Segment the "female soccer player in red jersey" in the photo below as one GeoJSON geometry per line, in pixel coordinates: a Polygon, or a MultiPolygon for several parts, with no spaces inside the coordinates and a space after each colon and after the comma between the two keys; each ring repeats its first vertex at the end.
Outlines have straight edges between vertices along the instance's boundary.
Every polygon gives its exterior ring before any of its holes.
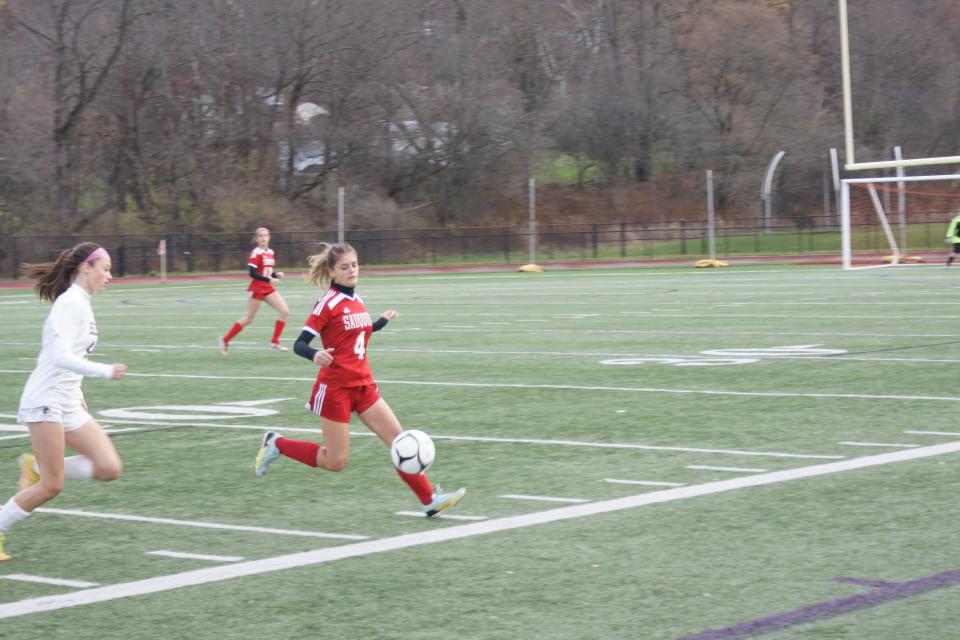
{"type": "Polygon", "coordinates": [[[288,350],[279,341],[289,312],[287,304],[281,294],[272,286],[285,274],[274,270],[276,262],[274,251],[269,248],[270,232],[267,228],[261,227],[255,230],[254,240],[257,245],[250,253],[247,264],[251,281],[248,287],[248,301],[246,314],[235,322],[227,334],[219,338],[219,345],[222,355],[227,356],[230,340],[252,322],[263,301],[265,301],[276,310],[278,314],[270,344],[272,348],[283,351],[288,350]]]}
{"type": "Polygon", "coordinates": [[[127,366],[121,363],[105,364],[87,359],[99,340],[91,303],[91,295],[104,291],[111,279],[111,259],[107,251],[95,243],[85,242],[62,252],[55,262],[27,265],[26,276],[35,281],[34,289],[40,298],[53,304],[43,325],[41,350],[37,363],[22,392],[17,420],[29,429],[33,453],[20,455],[20,479],[16,494],[0,508],[0,560],[10,560],[4,551],[5,531],[62,492],[65,479],[76,479],[109,481],[118,478],[122,471],[122,462],[111,440],[88,411],[81,387],[83,377],[111,378],[117,381],[125,376],[127,366]],[[73,449],[78,454],[64,458],[65,447],[73,449]]]}
{"type": "MultiPolygon", "coordinates": [[[[347,243],[324,245],[320,253],[309,257],[308,281],[328,290],[317,302],[294,346],[294,352],[320,366],[307,408],[321,417],[323,444],[285,438],[273,430],[265,433],[255,463],[255,474],[263,477],[269,464],[281,455],[292,458],[310,466],[339,472],[346,466],[349,454],[349,424],[351,413],[356,412],[363,423],[389,447],[403,429],[390,407],[379,393],[366,356],[366,347],[372,333],[381,329],[399,314],[389,309],[374,323],[355,290],[359,276],[357,252],[347,243]],[[315,336],[320,336],[323,349],[318,350],[308,346],[315,336]]],[[[433,487],[425,474],[407,474],[397,470],[400,476],[417,495],[427,516],[431,517],[458,503],[465,493],[463,488],[447,494],[433,487]]]]}

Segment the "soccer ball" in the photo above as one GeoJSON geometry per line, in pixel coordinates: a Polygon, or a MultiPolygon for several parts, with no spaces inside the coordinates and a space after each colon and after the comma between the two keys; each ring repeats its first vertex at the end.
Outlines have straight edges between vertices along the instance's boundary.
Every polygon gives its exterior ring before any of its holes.
{"type": "Polygon", "coordinates": [[[431,438],[423,431],[412,429],[401,432],[395,439],[390,448],[391,459],[397,469],[407,474],[419,474],[425,472],[433,462],[435,457],[435,447],[431,438]]]}

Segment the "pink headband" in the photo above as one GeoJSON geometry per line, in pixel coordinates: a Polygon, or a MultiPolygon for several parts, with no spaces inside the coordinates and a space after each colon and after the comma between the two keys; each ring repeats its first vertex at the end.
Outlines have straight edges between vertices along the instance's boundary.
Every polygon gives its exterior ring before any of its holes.
{"type": "Polygon", "coordinates": [[[78,265],[78,270],[81,265],[87,263],[91,263],[98,259],[105,257],[109,257],[107,250],[102,247],[99,247],[90,254],[78,265]]]}

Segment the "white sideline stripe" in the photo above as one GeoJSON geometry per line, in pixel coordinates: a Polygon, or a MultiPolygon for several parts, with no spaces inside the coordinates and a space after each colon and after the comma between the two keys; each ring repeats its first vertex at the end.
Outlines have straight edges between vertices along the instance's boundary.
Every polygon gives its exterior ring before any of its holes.
{"type": "Polygon", "coordinates": [[[750,468],[728,467],[704,465],[689,465],[685,468],[696,470],[706,470],[723,471],[736,472],[759,473],[764,473],[768,470],[760,468],[750,468]]]}
{"type": "Polygon", "coordinates": [[[244,557],[236,556],[226,556],[202,554],[188,553],[164,550],[147,551],[146,555],[153,555],[181,559],[192,559],[205,560],[217,562],[236,562],[244,560],[244,557]]]}
{"type": "Polygon", "coordinates": [[[920,445],[914,444],[886,443],[858,442],[853,441],[842,441],[837,444],[852,446],[875,447],[911,448],[917,447],[920,445]]]}
{"type": "Polygon", "coordinates": [[[505,494],[498,497],[503,498],[521,500],[566,503],[585,503],[590,501],[586,499],[576,498],[570,498],[515,494],[505,494]]]}
{"type": "Polygon", "coordinates": [[[477,436],[448,436],[431,434],[432,438],[442,440],[510,443],[511,444],[535,444],[603,448],[651,450],[656,451],[672,451],[694,453],[711,453],[747,456],[812,459],[843,459],[847,456],[837,455],[797,454],[778,452],[753,451],[666,446],[612,443],[599,443],[580,441],[485,437],[477,436]]]}
{"type": "MultiPolygon", "coordinates": [[[[513,444],[532,444],[541,445],[643,450],[725,454],[745,456],[832,460],[846,459],[844,455],[799,454],[780,452],[753,451],[648,445],[621,443],[601,443],[581,441],[487,437],[479,436],[453,436],[438,434],[431,434],[431,439],[440,440],[475,442],[491,442],[513,444]]],[[[111,419],[111,422],[147,426],[191,427],[263,431],[274,430],[288,432],[322,434],[322,430],[318,428],[277,427],[275,426],[207,423],[171,422],[125,419],[111,419]]],[[[374,433],[367,431],[349,433],[353,437],[377,437],[374,433]]]]}
{"type": "Polygon", "coordinates": [[[649,486],[653,486],[676,487],[685,486],[685,483],[668,482],[658,481],[627,480],[623,479],[614,479],[608,478],[601,481],[603,482],[617,484],[649,486]]]}
{"type": "MultiPolygon", "coordinates": [[[[442,519],[468,521],[478,521],[488,519],[484,516],[477,516],[461,515],[440,513],[442,514],[434,515],[432,519],[442,519]]],[[[424,518],[427,517],[425,513],[421,511],[401,511],[399,512],[395,512],[395,515],[424,518]]]]}
{"type": "Polygon", "coordinates": [[[4,579],[27,582],[71,587],[82,588],[96,587],[101,585],[97,583],[75,580],[69,580],[44,577],[26,574],[5,574],[0,577],[4,579]]]}
{"type": "MultiPolygon", "coordinates": [[[[676,358],[695,359],[705,357],[698,354],[678,354],[619,352],[578,352],[546,351],[504,351],[447,349],[386,348],[377,346],[376,353],[409,353],[451,355],[478,355],[485,356],[508,355],[543,356],[581,357],[664,358],[676,358]]],[[[819,362],[842,361],[882,362],[887,363],[959,363],[960,359],[944,358],[895,358],[828,355],[801,355],[763,354],[760,358],[775,360],[811,360],[819,362]]]]}
{"type": "Polygon", "coordinates": [[[202,528],[220,529],[307,537],[328,538],[350,540],[369,540],[368,536],[282,529],[240,525],[234,525],[195,521],[105,513],[41,507],[36,509],[37,512],[59,515],[100,518],[127,521],[197,527],[202,528]]]}
{"type": "MultiPolygon", "coordinates": [[[[380,380],[379,384],[395,384],[479,388],[504,388],[591,391],[635,392],[754,397],[771,397],[858,399],[960,402],[960,397],[859,394],[767,392],[750,392],[715,390],[677,389],[637,387],[621,387],[503,383],[463,383],[432,381],[414,381],[380,380]]],[[[312,382],[313,378],[267,376],[240,376],[128,373],[128,376],[152,378],[205,379],[228,380],[255,380],[312,382]]],[[[0,369],[0,373],[30,374],[30,371],[11,370],[0,369]]]]}
{"type": "Polygon", "coordinates": [[[958,436],[960,436],[960,432],[931,431],[908,431],[910,430],[904,432],[908,434],[931,435],[958,436]]]}
{"type": "Polygon", "coordinates": [[[960,440],[949,443],[785,470],[639,494],[610,500],[561,507],[538,512],[495,519],[386,538],[189,571],[181,573],[116,584],[74,593],[27,599],[0,605],[0,619],[141,595],[287,569],[296,568],[348,558],[442,542],[588,516],[759,486],[953,453],[960,451],[960,440]]]}
{"type": "Polygon", "coordinates": [[[25,433],[28,431],[26,426],[17,424],[0,424],[0,431],[20,432],[25,433]]]}
{"type": "Polygon", "coordinates": [[[0,440],[5,440],[21,438],[29,437],[29,433],[22,433],[22,434],[7,436],[0,436],[0,440]]]}
{"type": "MultiPolygon", "coordinates": [[[[752,392],[717,390],[677,389],[646,387],[627,387],[507,383],[471,383],[459,382],[425,381],[381,380],[377,384],[393,384],[477,388],[501,388],[590,391],[638,392],[753,397],[769,397],[858,399],[936,401],[960,402],[960,397],[863,394],[818,393],[766,392],[752,392]]],[[[151,378],[204,379],[231,380],[306,381],[313,382],[314,378],[267,376],[233,376],[211,375],[128,373],[127,376],[151,378]]],[[[26,371],[0,370],[0,373],[31,373],[26,371]]]]}

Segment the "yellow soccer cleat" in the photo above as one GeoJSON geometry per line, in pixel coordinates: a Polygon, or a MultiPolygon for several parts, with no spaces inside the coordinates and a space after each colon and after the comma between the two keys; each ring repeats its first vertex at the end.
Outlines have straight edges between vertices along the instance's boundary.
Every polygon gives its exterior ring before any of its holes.
{"type": "Polygon", "coordinates": [[[40,474],[33,468],[36,461],[34,454],[29,454],[22,454],[18,459],[18,463],[20,467],[20,478],[17,487],[18,493],[36,484],[40,481],[40,474]]]}
{"type": "Polygon", "coordinates": [[[12,557],[5,553],[4,546],[6,539],[4,533],[0,532],[0,561],[10,560],[12,557]]]}

